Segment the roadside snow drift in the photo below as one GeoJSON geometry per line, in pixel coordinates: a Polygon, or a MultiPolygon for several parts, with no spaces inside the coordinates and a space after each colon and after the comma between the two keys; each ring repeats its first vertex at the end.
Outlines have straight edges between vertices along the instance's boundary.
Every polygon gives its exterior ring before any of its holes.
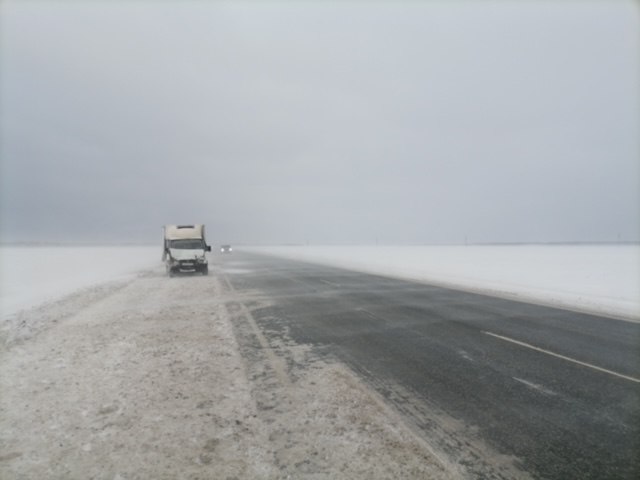
{"type": "Polygon", "coordinates": [[[137,271],[159,265],[161,254],[161,246],[119,246],[115,247],[65,246],[0,246],[0,316],[5,316],[50,300],[54,300],[82,288],[109,281],[122,280],[133,277],[137,271]]]}

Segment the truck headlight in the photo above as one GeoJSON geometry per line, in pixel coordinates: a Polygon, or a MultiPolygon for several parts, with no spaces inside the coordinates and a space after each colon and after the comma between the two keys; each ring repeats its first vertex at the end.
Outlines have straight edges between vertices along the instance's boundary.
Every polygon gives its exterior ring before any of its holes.
{"type": "Polygon", "coordinates": [[[204,256],[202,257],[198,257],[197,260],[198,263],[204,263],[206,262],[206,258],[204,256]]]}

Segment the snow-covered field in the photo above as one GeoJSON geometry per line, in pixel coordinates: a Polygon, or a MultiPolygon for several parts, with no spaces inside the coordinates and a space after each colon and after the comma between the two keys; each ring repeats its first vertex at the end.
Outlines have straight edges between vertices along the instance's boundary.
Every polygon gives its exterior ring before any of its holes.
{"type": "Polygon", "coordinates": [[[76,290],[108,281],[122,280],[134,276],[137,271],[159,264],[162,250],[159,246],[78,247],[58,246],[0,246],[0,316],[5,316],[30,307],[70,294],[76,290]]]}
{"type": "Polygon", "coordinates": [[[541,303],[635,319],[640,319],[640,245],[528,245],[436,246],[308,246],[252,247],[245,250],[340,267],[361,271],[410,279],[541,303]]]}
{"type": "MultiPolygon", "coordinates": [[[[244,247],[239,250],[273,255],[477,291],[503,296],[636,319],[640,319],[640,245],[514,245],[510,246],[321,246],[244,247]]],[[[1,246],[0,251],[0,314],[4,316],[63,296],[79,289],[108,281],[121,280],[133,277],[137,271],[160,265],[160,248],[152,246],[80,247],[29,247],[1,246]]]]}

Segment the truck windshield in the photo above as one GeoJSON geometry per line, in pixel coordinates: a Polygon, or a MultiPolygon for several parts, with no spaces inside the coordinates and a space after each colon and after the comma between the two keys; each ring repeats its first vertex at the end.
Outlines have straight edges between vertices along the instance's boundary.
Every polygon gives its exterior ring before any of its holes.
{"type": "Polygon", "coordinates": [[[170,240],[170,248],[179,249],[204,249],[204,245],[202,239],[180,239],[176,240],[170,240]]]}

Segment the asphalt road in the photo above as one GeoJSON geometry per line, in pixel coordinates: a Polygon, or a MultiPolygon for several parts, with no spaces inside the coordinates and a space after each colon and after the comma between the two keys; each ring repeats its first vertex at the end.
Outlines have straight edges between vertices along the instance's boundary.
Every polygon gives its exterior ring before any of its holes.
{"type": "Polygon", "coordinates": [[[417,283],[246,253],[218,256],[215,261],[269,340],[281,339],[313,345],[319,354],[334,357],[350,366],[403,415],[414,430],[477,478],[514,478],[513,466],[534,478],[559,479],[640,479],[640,324],[496,298],[417,283]]]}

